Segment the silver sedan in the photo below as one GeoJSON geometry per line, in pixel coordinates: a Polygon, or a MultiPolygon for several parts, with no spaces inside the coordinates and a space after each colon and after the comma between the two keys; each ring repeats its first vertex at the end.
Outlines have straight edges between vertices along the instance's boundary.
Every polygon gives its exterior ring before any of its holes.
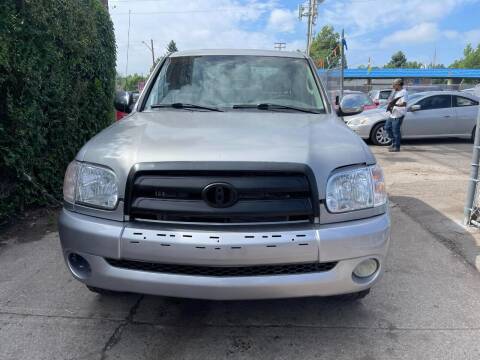
{"type": "MultiPolygon", "coordinates": [[[[468,93],[455,91],[436,91],[430,92],[417,93],[409,97],[407,112],[401,128],[403,138],[437,138],[448,137],[473,138],[478,110],[479,98],[468,93]]],[[[391,140],[385,130],[384,126],[389,114],[384,106],[373,110],[368,110],[358,115],[345,118],[347,125],[362,138],[370,141],[376,145],[389,145],[391,140]]]]}

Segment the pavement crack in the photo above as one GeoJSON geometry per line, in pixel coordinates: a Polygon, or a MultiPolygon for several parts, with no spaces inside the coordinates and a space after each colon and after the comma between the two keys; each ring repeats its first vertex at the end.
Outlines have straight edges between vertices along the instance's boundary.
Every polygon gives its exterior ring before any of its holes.
{"type": "Polygon", "coordinates": [[[13,311],[4,311],[0,308],[0,315],[10,315],[24,317],[35,317],[57,319],[64,319],[87,320],[98,320],[116,322],[122,322],[126,320],[122,319],[107,318],[100,316],[81,316],[73,315],[45,314],[25,313],[13,311]]]}
{"type": "Polygon", "coordinates": [[[274,329],[323,330],[371,330],[388,331],[392,332],[399,331],[480,331],[480,327],[422,327],[394,326],[390,325],[384,326],[363,326],[347,325],[343,326],[339,325],[324,325],[302,324],[246,324],[242,325],[232,324],[207,324],[197,325],[193,324],[183,325],[178,325],[155,323],[139,320],[130,322],[130,325],[139,326],[148,326],[150,327],[184,331],[189,330],[195,330],[216,329],[220,330],[225,329],[247,329],[251,330],[260,329],[274,329]]]}
{"type": "Polygon", "coordinates": [[[122,334],[124,330],[128,325],[133,323],[133,320],[142,300],[144,299],[144,295],[141,295],[130,309],[128,314],[124,321],[121,322],[114,330],[112,334],[106,343],[101,351],[101,360],[105,360],[107,356],[107,352],[113,348],[121,339],[122,334]]]}

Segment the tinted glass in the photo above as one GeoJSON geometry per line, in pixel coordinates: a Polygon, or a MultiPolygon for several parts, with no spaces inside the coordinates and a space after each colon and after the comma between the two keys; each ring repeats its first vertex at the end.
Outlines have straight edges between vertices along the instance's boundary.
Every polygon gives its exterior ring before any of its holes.
{"type": "Polygon", "coordinates": [[[268,103],[293,106],[322,111],[324,106],[320,92],[311,69],[306,59],[298,58],[251,56],[189,56],[168,58],[162,68],[149,95],[146,105],[147,110],[152,104],[161,104],[184,103],[225,108],[230,108],[234,105],[268,103]]]}
{"type": "Polygon", "coordinates": [[[454,106],[458,107],[471,106],[478,105],[478,102],[475,101],[471,99],[459,96],[455,96],[454,99],[454,106]]]}
{"type": "Polygon", "coordinates": [[[421,105],[421,110],[427,110],[445,108],[450,108],[451,106],[451,96],[449,95],[434,95],[436,96],[431,96],[424,99],[418,102],[419,105],[421,105]]]}

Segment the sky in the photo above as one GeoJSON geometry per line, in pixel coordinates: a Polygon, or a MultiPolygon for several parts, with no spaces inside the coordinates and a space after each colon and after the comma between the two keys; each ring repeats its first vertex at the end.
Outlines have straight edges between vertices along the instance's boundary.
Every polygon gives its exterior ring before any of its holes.
{"type": "MultiPolygon", "coordinates": [[[[151,52],[143,42],[149,44],[153,39],[156,58],[164,53],[169,40],[174,40],[179,50],[227,48],[274,49],[274,42],[285,42],[287,51],[305,50],[307,25],[305,19],[298,21],[298,5],[303,1],[285,0],[109,0],[109,9],[114,25],[117,44],[117,70],[120,74],[131,73],[148,74],[152,63],[151,52]],[[127,67],[127,50],[129,9],[130,11],[130,42],[127,67]]],[[[332,25],[338,33],[344,28],[348,49],[346,53],[348,66],[352,68],[367,64],[370,57],[372,66],[383,66],[395,51],[402,50],[409,60],[429,64],[435,56],[435,63],[447,65],[462,57],[465,44],[472,43],[475,47],[480,41],[480,0],[325,0],[318,5],[318,16],[314,31],[318,32],[325,25],[332,25]]]]}

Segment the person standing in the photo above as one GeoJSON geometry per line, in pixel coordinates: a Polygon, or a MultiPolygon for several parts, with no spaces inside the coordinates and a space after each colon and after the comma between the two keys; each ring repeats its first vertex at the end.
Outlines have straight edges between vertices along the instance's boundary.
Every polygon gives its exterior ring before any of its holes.
{"type": "Polygon", "coordinates": [[[408,94],[407,90],[403,88],[404,83],[402,79],[395,79],[393,83],[393,90],[394,88],[393,96],[391,96],[389,103],[387,107],[387,112],[390,112],[390,115],[385,124],[385,129],[392,140],[392,144],[389,150],[391,152],[399,152],[401,144],[401,125],[403,121],[404,117],[406,113],[406,109],[408,98],[408,94]]]}

